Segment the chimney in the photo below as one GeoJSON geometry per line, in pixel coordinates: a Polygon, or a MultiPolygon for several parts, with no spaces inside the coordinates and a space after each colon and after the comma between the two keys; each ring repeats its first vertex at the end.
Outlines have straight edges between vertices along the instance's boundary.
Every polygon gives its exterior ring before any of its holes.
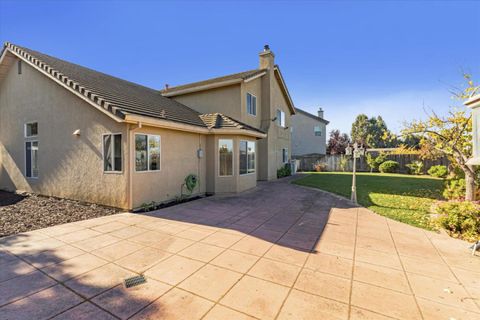
{"type": "Polygon", "coordinates": [[[260,61],[259,68],[262,69],[270,69],[270,67],[273,71],[274,63],[274,55],[272,51],[270,49],[269,45],[265,45],[263,51],[259,53],[260,61]]]}
{"type": "Polygon", "coordinates": [[[318,110],[317,114],[318,112],[318,117],[322,118],[323,120],[324,116],[324,111],[320,106],[318,110]]]}
{"type": "Polygon", "coordinates": [[[169,84],[165,84],[165,90],[166,92],[169,88],[169,84]]]}

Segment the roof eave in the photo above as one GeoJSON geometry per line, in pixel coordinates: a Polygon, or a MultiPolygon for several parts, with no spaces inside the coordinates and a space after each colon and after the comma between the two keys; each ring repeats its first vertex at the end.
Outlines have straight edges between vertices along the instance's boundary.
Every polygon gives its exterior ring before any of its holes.
{"type": "Polygon", "coordinates": [[[475,108],[480,107],[480,94],[478,94],[471,97],[466,101],[465,100],[464,105],[470,108],[475,108]]]}
{"type": "Polygon", "coordinates": [[[273,70],[277,72],[279,81],[280,81],[281,85],[282,88],[289,107],[292,115],[293,115],[296,113],[292,98],[291,97],[290,95],[287,87],[282,74],[278,66],[276,64],[273,70]]]}
{"type": "Polygon", "coordinates": [[[245,80],[241,78],[237,79],[233,79],[225,81],[218,82],[194,87],[186,88],[187,89],[174,90],[170,89],[161,93],[163,96],[168,97],[172,97],[180,95],[192,93],[202,91],[218,88],[233,85],[238,84],[245,80]]]}
{"type": "Polygon", "coordinates": [[[180,131],[204,134],[215,134],[236,135],[240,135],[256,137],[261,139],[266,137],[266,134],[246,129],[237,129],[209,128],[205,127],[182,123],[165,119],[161,119],[147,116],[143,116],[134,114],[126,114],[124,122],[134,124],[139,124],[139,123],[143,126],[148,126],[161,128],[180,131]]]}

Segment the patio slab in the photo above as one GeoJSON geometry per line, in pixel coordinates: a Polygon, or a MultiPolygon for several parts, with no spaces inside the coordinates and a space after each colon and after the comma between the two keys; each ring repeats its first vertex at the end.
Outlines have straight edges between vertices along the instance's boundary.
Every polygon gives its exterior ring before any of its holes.
{"type": "Polygon", "coordinates": [[[254,190],[233,196],[211,197],[144,214],[124,213],[37,230],[0,239],[0,319],[190,319],[443,319],[480,319],[480,256],[470,256],[467,243],[390,220],[353,205],[347,201],[322,192],[290,184],[285,180],[262,183],[254,190]],[[124,288],[124,278],[144,274],[147,283],[131,288],[124,288]]]}

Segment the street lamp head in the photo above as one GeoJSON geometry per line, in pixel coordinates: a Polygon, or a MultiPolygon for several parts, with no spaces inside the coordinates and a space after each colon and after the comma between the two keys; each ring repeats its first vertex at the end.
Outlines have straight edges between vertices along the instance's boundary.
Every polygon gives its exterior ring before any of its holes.
{"type": "Polygon", "coordinates": [[[345,154],[348,156],[352,155],[352,147],[349,145],[348,145],[345,150],[345,154]]]}

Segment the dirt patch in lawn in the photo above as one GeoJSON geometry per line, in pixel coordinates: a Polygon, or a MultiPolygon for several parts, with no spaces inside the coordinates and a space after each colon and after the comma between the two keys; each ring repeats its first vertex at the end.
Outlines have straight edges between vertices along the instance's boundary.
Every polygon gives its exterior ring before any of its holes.
{"type": "Polygon", "coordinates": [[[89,219],[118,213],[123,210],[114,208],[101,206],[93,204],[71,200],[28,194],[19,194],[2,191],[0,191],[0,237],[6,236],[22,232],[30,231],[60,224],[89,219]]]}

